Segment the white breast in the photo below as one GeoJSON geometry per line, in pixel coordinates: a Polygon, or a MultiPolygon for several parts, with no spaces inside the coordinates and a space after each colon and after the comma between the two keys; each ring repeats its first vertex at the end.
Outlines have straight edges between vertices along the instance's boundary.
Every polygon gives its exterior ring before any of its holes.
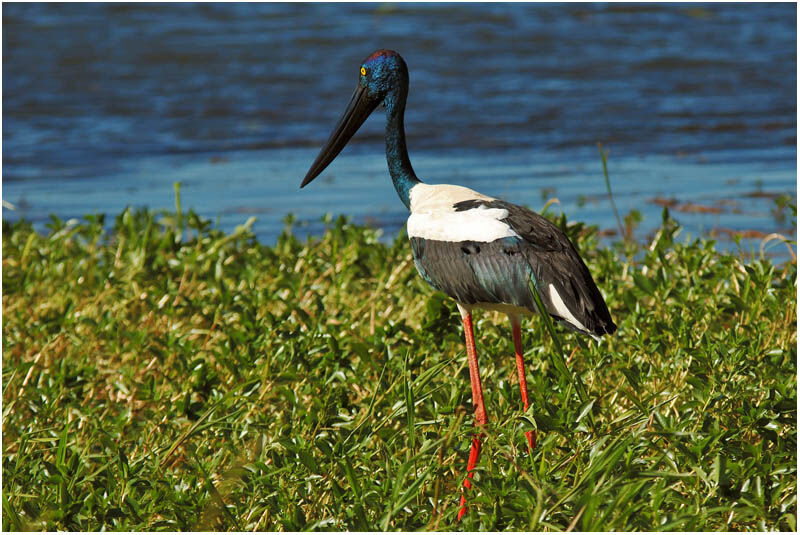
{"type": "Polygon", "coordinates": [[[472,209],[458,212],[453,209],[453,205],[459,202],[470,200],[482,200],[489,201],[496,200],[464,187],[451,185],[430,185],[421,183],[410,189],[410,204],[411,214],[407,223],[408,236],[432,240],[454,242],[466,241],[489,242],[506,237],[519,237],[517,233],[501,220],[508,216],[507,210],[500,208],[487,208],[482,206],[472,209]]]}

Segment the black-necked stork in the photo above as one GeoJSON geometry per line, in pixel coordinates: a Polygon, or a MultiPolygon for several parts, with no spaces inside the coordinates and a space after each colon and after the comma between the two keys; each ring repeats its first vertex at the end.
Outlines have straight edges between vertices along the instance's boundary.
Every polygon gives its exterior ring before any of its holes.
{"type": "MultiPolygon", "coordinates": [[[[302,189],[328,166],[375,108],[382,103],[386,111],[386,156],[392,181],[401,200],[410,211],[407,226],[415,266],[424,280],[456,301],[463,321],[476,424],[483,427],[487,422],[474,340],[471,312],[475,307],[505,312],[511,321],[519,385],[524,409],[529,408],[519,319],[536,311],[537,307],[531,288],[535,288],[546,310],[558,322],[576,331],[596,337],[613,333],[616,329],[603,298],[584,263],[570,240],[550,221],[526,208],[487,196],[461,186],[424,184],[416,177],[407,153],[404,129],[404,113],[408,89],[408,72],[404,59],[393,50],[377,50],[361,63],[358,85],[345,112],[301,183],[302,189]]],[[[480,433],[472,441],[464,487],[468,488],[481,448],[480,433]]],[[[535,437],[530,430],[526,434],[529,448],[534,447],[535,437]]],[[[465,513],[465,499],[462,492],[458,519],[465,513]]]]}

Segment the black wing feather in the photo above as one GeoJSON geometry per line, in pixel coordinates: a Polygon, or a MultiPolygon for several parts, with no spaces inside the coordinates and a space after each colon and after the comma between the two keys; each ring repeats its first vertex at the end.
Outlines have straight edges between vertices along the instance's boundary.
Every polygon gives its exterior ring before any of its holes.
{"type": "MultiPolygon", "coordinates": [[[[574,246],[563,232],[550,221],[536,213],[523,207],[503,201],[470,200],[454,204],[455,211],[469,210],[481,206],[505,209],[509,214],[503,219],[522,239],[505,238],[489,244],[478,244],[487,249],[486,255],[474,255],[467,264],[473,273],[474,279],[466,284],[477,284],[487,292],[482,297],[495,297],[490,302],[511,304],[535,311],[536,307],[528,289],[527,276],[532,275],[543,302],[550,313],[557,317],[557,312],[550,299],[548,287],[552,284],[573,316],[581,322],[592,335],[612,334],[616,329],[605,302],[590,273],[574,246]],[[502,242],[500,246],[490,246],[502,242]]],[[[459,298],[440,288],[453,297],[459,298]]],[[[481,301],[461,301],[467,303],[481,301]]]]}
{"type": "Polygon", "coordinates": [[[410,237],[415,265],[423,278],[434,287],[464,304],[487,303],[506,303],[529,308],[534,304],[529,292],[520,290],[526,288],[530,270],[517,244],[505,244],[502,239],[494,242],[450,242],[410,237]],[[520,302],[520,296],[528,298],[520,302]]]}

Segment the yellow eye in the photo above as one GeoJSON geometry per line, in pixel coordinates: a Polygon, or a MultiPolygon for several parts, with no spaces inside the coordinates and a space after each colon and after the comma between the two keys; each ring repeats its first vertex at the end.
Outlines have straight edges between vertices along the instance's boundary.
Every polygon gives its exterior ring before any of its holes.
{"type": "Polygon", "coordinates": [[[365,67],[362,66],[360,70],[361,75],[364,76],[366,75],[366,71],[365,67]]]}

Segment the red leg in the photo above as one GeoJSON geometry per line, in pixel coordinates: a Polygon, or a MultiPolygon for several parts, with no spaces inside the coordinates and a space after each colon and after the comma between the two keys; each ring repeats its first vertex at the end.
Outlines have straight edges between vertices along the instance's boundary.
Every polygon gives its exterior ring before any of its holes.
{"type": "MultiPolygon", "coordinates": [[[[476,353],[471,315],[469,311],[459,305],[464,329],[472,392],[472,397],[475,410],[475,425],[482,426],[486,424],[488,420],[486,415],[476,353]]],[[[467,476],[464,481],[463,486],[467,489],[471,488],[470,480],[473,475],[473,471],[479,457],[481,446],[481,434],[479,433],[473,436],[467,468],[467,476]]],[[[466,513],[466,499],[462,490],[460,501],[460,509],[458,513],[458,521],[466,513]]]]}
{"type": "MultiPolygon", "coordinates": [[[[512,327],[512,332],[515,349],[515,355],[518,378],[524,410],[527,410],[529,406],[527,383],[524,367],[524,359],[521,338],[520,318],[511,317],[512,327]]],[[[535,447],[536,441],[536,436],[535,431],[529,431],[525,433],[528,443],[529,451],[535,447]]]]}

